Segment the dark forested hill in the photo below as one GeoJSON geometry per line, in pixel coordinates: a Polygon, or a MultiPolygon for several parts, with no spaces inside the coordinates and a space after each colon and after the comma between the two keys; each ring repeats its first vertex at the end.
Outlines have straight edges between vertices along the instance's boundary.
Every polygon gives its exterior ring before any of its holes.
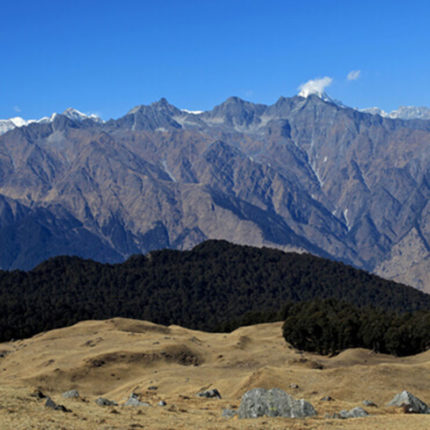
{"type": "Polygon", "coordinates": [[[343,264],[305,254],[287,253],[273,249],[234,245],[227,242],[213,240],[202,243],[190,251],[163,250],[132,257],[122,264],[102,264],[74,257],[56,257],[46,261],[30,271],[0,271],[0,340],[30,336],[41,331],[71,324],[81,320],[109,318],[119,316],[150,320],[161,324],[179,324],[187,327],[206,330],[232,329],[236,324],[278,318],[286,303],[310,300],[316,297],[341,299],[360,307],[370,305],[387,310],[408,311],[430,308],[430,296],[415,289],[391,282],[343,264]]]}

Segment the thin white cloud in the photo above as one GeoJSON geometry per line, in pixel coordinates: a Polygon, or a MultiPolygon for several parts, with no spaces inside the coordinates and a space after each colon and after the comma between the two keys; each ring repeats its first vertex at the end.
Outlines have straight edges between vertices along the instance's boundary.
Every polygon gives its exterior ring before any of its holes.
{"type": "Polygon", "coordinates": [[[17,113],[21,112],[21,108],[19,106],[15,105],[13,108],[16,113],[17,111],[17,113]]]}
{"type": "Polygon", "coordinates": [[[332,78],[326,76],[326,77],[314,79],[315,80],[310,80],[305,83],[300,85],[298,89],[300,90],[299,95],[303,97],[307,97],[312,94],[318,95],[321,98],[324,93],[324,89],[330,86],[333,80],[332,78]]]}
{"type": "Polygon", "coordinates": [[[353,70],[349,72],[347,76],[347,80],[351,81],[356,80],[360,77],[361,71],[359,70],[353,70]]]}

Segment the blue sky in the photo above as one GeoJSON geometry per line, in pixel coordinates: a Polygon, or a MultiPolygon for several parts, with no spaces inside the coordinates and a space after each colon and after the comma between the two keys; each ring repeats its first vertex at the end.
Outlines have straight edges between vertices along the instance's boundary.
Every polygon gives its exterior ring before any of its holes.
{"type": "Polygon", "coordinates": [[[0,6],[0,41],[2,49],[0,68],[0,118],[21,116],[27,119],[38,118],[62,111],[71,106],[85,113],[97,113],[105,119],[120,117],[135,105],[150,103],[164,97],[177,107],[198,110],[209,109],[233,95],[255,102],[272,104],[281,96],[294,96],[300,85],[311,79],[329,77],[333,82],[325,89],[330,96],[354,107],[378,106],[389,112],[401,105],[430,106],[430,1],[343,0],[249,1],[235,0],[129,1],[66,0],[4,1],[0,6]],[[347,80],[347,74],[356,71],[355,79],[347,80]]]}

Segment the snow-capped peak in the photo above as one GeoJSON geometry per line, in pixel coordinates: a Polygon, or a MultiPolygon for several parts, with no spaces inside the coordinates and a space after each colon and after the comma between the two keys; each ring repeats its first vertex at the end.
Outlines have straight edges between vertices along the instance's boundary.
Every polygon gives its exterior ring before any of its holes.
{"type": "Polygon", "coordinates": [[[357,109],[361,111],[361,112],[368,113],[374,115],[379,115],[383,117],[387,117],[388,115],[385,111],[377,107],[370,107],[372,108],[357,109]]]}
{"type": "Polygon", "coordinates": [[[379,115],[383,117],[394,119],[417,119],[430,120],[430,108],[426,107],[406,106],[400,106],[399,108],[388,113],[381,109],[377,107],[367,108],[359,110],[362,112],[369,113],[375,115],[379,115]]]}
{"type": "Polygon", "coordinates": [[[10,120],[6,120],[4,121],[9,121],[13,123],[16,127],[20,127],[28,124],[28,121],[27,121],[20,117],[15,117],[13,118],[8,119],[10,120]]]}
{"type": "Polygon", "coordinates": [[[30,122],[34,122],[36,120],[26,120],[20,117],[16,117],[4,120],[0,120],[0,135],[6,133],[6,132],[15,128],[25,126],[29,124],[30,122]]]}
{"type": "Polygon", "coordinates": [[[72,108],[68,108],[61,114],[72,120],[77,121],[83,121],[89,119],[90,119],[97,122],[102,122],[101,118],[94,114],[92,114],[88,115],[81,112],[76,109],[72,108]]]}
{"type": "Polygon", "coordinates": [[[422,119],[426,120],[430,119],[430,108],[426,107],[408,106],[401,106],[396,110],[392,111],[388,116],[391,118],[414,119],[422,119]]]}

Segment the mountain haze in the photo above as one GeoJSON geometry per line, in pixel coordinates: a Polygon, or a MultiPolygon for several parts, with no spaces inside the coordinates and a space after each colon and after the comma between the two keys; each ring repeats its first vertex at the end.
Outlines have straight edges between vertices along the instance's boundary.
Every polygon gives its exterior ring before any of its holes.
{"type": "Polygon", "coordinates": [[[103,123],[98,118],[58,114],[46,122],[35,122],[15,128],[0,136],[0,236],[3,246],[0,255],[0,267],[4,269],[30,268],[49,257],[61,254],[73,254],[106,262],[118,262],[133,254],[163,248],[187,249],[209,238],[224,239],[243,244],[309,252],[342,261],[430,292],[428,275],[430,230],[430,146],[430,121],[395,119],[358,111],[314,95],[303,97],[281,98],[271,106],[255,104],[233,97],[209,111],[196,114],[177,108],[164,99],[147,106],[137,106],[121,118],[103,123]]]}

